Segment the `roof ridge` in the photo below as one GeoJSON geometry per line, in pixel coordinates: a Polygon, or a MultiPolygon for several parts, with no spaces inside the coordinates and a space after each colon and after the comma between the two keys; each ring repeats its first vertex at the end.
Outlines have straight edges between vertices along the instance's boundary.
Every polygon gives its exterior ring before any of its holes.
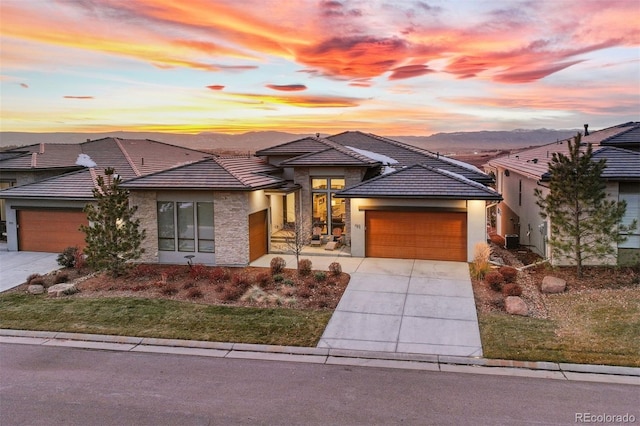
{"type": "MultiPolygon", "coordinates": [[[[611,140],[611,139],[616,138],[640,127],[640,123],[625,123],[627,124],[632,124],[627,129],[601,140],[600,143],[611,140]]],[[[604,129],[602,130],[607,130],[605,129],[604,129]]]]}
{"type": "Polygon", "coordinates": [[[126,150],[122,144],[120,138],[114,137],[113,139],[120,150],[136,175],[137,176],[141,176],[142,174],[135,164],[126,150]]]}

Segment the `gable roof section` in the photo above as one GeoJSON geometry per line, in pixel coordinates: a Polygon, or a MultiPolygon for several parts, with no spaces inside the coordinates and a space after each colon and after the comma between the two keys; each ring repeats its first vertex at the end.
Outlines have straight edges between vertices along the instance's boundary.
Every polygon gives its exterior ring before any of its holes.
{"type": "Polygon", "coordinates": [[[266,173],[275,169],[256,157],[210,158],[127,181],[121,186],[132,189],[182,189],[205,190],[252,190],[280,186],[284,181],[277,177],[271,176],[266,173]]]}
{"type": "Polygon", "coordinates": [[[92,191],[96,183],[96,173],[91,169],[83,169],[47,179],[31,183],[10,188],[0,191],[0,198],[6,199],[25,198],[50,199],[66,199],[89,200],[93,199],[93,195],[92,191]]]}
{"type": "Polygon", "coordinates": [[[416,164],[369,180],[335,193],[336,197],[353,198],[409,198],[432,199],[481,200],[501,200],[502,198],[497,192],[481,184],[468,179],[460,175],[428,166],[416,164]]]}
{"type": "Polygon", "coordinates": [[[627,123],[629,127],[625,126],[625,130],[612,136],[610,136],[601,140],[600,145],[605,146],[616,146],[622,148],[627,148],[636,147],[640,146],[640,122],[633,123],[627,123]]]}
{"type": "Polygon", "coordinates": [[[380,162],[367,157],[359,153],[337,145],[330,147],[326,147],[322,150],[298,156],[280,163],[281,166],[361,166],[370,167],[380,165],[380,162]]]}
{"type": "Polygon", "coordinates": [[[606,166],[602,174],[603,178],[612,180],[629,181],[640,181],[640,152],[613,147],[603,147],[594,152],[593,156],[593,160],[606,159],[606,166]]]}
{"type": "Polygon", "coordinates": [[[5,152],[4,157],[0,161],[0,170],[31,170],[60,169],[80,169],[82,167],[75,164],[79,154],[82,153],[80,145],[76,144],[48,144],[36,144],[18,148],[5,152]],[[19,154],[11,157],[11,153],[21,153],[19,154]]]}
{"type": "Polygon", "coordinates": [[[255,153],[259,156],[284,155],[294,155],[294,156],[316,152],[327,148],[327,143],[320,138],[308,136],[304,138],[281,144],[260,150],[255,153]]]}

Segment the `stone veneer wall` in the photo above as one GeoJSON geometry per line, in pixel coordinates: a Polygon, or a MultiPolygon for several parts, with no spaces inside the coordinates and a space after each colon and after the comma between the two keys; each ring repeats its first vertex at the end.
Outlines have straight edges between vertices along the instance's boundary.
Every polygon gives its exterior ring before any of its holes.
{"type": "Polygon", "coordinates": [[[224,191],[214,192],[214,225],[215,241],[216,265],[247,265],[249,262],[249,227],[248,223],[249,207],[248,195],[246,192],[224,191]]]}
{"type": "MultiPolygon", "coordinates": [[[[345,170],[345,187],[350,187],[358,184],[362,182],[366,169],[362,168],[349,168],[345,170]]],[[[347,234],[345,240],[345,244],[350,245],[351,241],[351,233],[352,235],[351,226],[351,199],[347,198],[345,200],[346,219],[345,220],[345,231],[347,234]]]]}
{"type": "Polygon", "coordinates": [[[311,183],[309,171],[306,167],[305,169],[296,168],[294,171],[294,182],[302,187],[296,194],[296,204],[300,206],[301,217],[302,221],[302,230],[308,230],[311,236],[313,226],[312,221],[312,212],[311,183]]]}
{"type": "Polygon", "coordinates": [[[146,237],[142,244],[144,252],[139,260],[141,262],[158,263],[157,214],[157,195],[155,191],[131,191],[129,198],[130,205],[134,205],[138,207],[135,217],[140,220],[140,229],[146,230],[146,237]]]}

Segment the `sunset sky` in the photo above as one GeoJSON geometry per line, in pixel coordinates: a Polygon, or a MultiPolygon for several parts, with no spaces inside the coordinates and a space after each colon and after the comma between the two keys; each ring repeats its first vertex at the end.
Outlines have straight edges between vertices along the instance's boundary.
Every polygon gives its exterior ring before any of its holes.
{"type": "Polygon", "coordinates": [[[0,0],[0,38],[1,130],[41,132],[63,131],[102,132],[117,130],[195,133],[206,131],[233,133],[264,130],[277,130],[298,133],[335,133],[347,130],[359,130],[384,135],[427,135],[439,132],[549,128],[576,129],[588,122],[593,130],[640,118],[640,0],[535,0],[529,1],[383,0],[329,1],[319,0],[0,0]]]}

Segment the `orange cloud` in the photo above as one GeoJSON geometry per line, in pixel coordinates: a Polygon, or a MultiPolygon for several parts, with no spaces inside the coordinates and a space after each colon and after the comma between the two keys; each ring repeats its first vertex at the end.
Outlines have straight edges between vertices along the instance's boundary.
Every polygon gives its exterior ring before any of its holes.
{"type": "Polygon", "coordinates": [[[267,87],[274,90],[285,91],[303,91],[307,89],[306,85],[301,84],[279,85],[269,84],[265,86],[267,87]]]}
{"type": "Polygon", "coordinates": [[[392,69],[392,73],[388,79],[393,80],[403,79],[415,77],[429,73],[434,72],[425,65],[408,65],[392,69]]]}
{"type": "Polygon", "coordinates": [[[236,98],[250,100],[256,102],[268,104],[276,104],[287,105],[306,108],[354,107],[359,105],[359,100],[354,98],[331,96],[315,96],[311,95],[305,96],[294,95],[280,96],[257,94],[251,94],[235,93],[230,95],[236,98]]]}
{"type": "Polygon", "coordinates": [[[217,91],[220,90],[222,90],[226,87],[223,85],[210,85],[205,87],[209,88],[208,89],[217,91]]]}
{"type": "Polygon", "coordinates": [[[76,99],[83,100],[94,99],[94,97],[92,96],[76,96],[66,95],[68,96],[63,96],[64,99],[76,99]]]}

